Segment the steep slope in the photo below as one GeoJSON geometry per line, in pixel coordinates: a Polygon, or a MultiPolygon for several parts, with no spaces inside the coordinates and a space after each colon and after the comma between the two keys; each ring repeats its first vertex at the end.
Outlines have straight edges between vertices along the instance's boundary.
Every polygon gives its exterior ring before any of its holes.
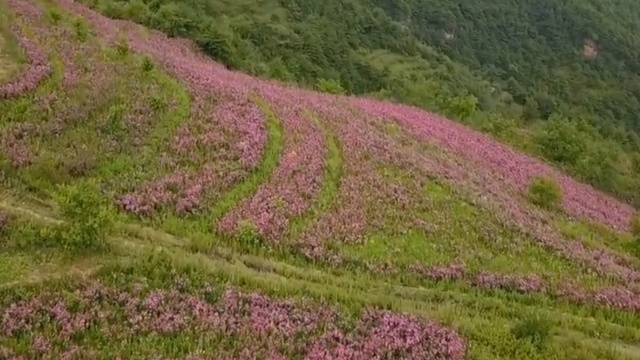
{"type": "Polygon", "coordinates": [[[2,34],[5,42],[21,43],[22,51],[7,53],[15,63],[22,52],[25,64],[0,84],[0,146],[0,236],[0,357],[67,358],[365,359],[374,358],[433,359],[637,359],[640,322],[640,258],[634,209],[551,167],[457,123],[411,106],[358,97],[323,94],[235,72],[201,54],[190,41],[174,38],[127,21],[109,19],[75,1],[2,0],[0,7],[11,19],[11,31],[2,34]],[[562,196],[534,206],[531,196],[554,194],[548,186],[536,193],[538,175],[555,182],[562,196]]]}
{"type": "Polygon", "coordinates": [[[380,1],[374,3],[395,14],[397,20],[408,24],[418,38],[434,45],[454,60],[466,64],[505,85],[517,101],[524,105],[527,97],[532,97],[543,116],[547,116],[558,107],[560,111],[596,117],[601,125],[612,128],[621,123],[637,132],[639,125],[636,115],[640,109],[638,86],[636,76],[640,68],[638,49],[640,39],[637,35],[640,14],[635,3],[628,1],[613,1],[604,3],[597,1],[523,1],[516,4],[510,1],[466,3],[435,1],[407,1],[403,3],[414,11],[408,16],[393,8],[394,2],[380,1]]]}
{"type": "Polygon", "coordinates": [[[231,67],[256,75],[274,78],[336,93],[371,94],[381,98],[397,100],[441,113],[495,136],[523,150],[561,166],[574,176],[634,205],[640,204],[640,143],[635,119],[638,103],[636,36],[633,31],[637,25],[638,12],[633,3],[623,1],[602,5],[594,1],[573,1],[477,2],[471,5],[443,0],[415,1],[358,0],[342,1],[255,1],[94,0],[83,2],[111,17],[129,19],[176,36],[193,39],[204,52],[231,67]]]}

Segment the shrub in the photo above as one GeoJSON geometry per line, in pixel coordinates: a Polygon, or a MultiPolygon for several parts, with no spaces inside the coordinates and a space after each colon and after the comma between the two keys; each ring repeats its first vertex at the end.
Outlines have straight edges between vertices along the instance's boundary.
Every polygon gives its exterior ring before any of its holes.
{"type": "Polygon", "coordinates": [[[146,73],[147,73],[153,70],[154,68],[154,64],[150,58],[149,56],[144,56],[141,67],[143,72],[146,73]]]}
{"type": "Polygon", "coordinates": [[[534,178],[529,185],[529,200],[534,204],[543,208],[550,209],[554,208],[559,205],[562,198],[562,190],[558,184],[554,180],[545,178],[534,178]]]}
{"type": "Polygon", "coordinates": [[[79,18],[75,20],[73,24],[75,32],[76,37],[79,41],[83,42],[87,40],[89,36],[89,28],[86,22],[79,18]]]}
{"type": "Polygon", "coordinates": [[[50,9],[48,10],[47,11],[47,15],[53,24],[58,24],[59,22],[62,18],[62,14],[56,9],[50,9]]]}
{"type": "Polygon", "coordinates": [[[346,91],[339,82],[333,79],[319,79],[315,86],[316,90],[327,93],[336,94],[344,94],[346,91]]]}
{"type": "Polygon", "coordinates": [[[519,340],[525,340],[531,342],[539,350],[543,349],[551,335],[551,331],[552,327],[549,321],[540,317],[530,316],[512,327],[511,331],[515,338],[519,340]]]}
{"type": "Polygon", "coordinates": [[[126,38],[122,37],[121,37],[116,45],[116,51],[119,57],[121,58],[125,58],[130,53],[130,49],[129,44],[126,38]]]}
{"type": "Polygon", "coordinates": [[[238,225],[238,230],[236,234],[237,240],[243,244],[250,247],[260,247],[263,242],[256,225],[249,221],[241,221],[238,225]]]}
{"type": "Polygon", "coordinates": [[[65,245],[69,250],[78,251],[95,250],[105,248],[107,238],[113,226],[113,220],[108,208],[100,194],[97,186],[90,182],[81,182],[72,185],[64,186],[62,193],[58,199],[58,203],[61,214],[66,223],[62,227],[63,240],[65,245]]]}

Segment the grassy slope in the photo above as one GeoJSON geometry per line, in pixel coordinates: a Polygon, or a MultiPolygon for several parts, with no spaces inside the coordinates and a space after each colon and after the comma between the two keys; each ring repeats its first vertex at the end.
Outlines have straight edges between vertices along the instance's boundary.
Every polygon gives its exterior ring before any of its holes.
{"type": "Polygon", "coordinates": [[[356,0],[347,2],[330,0],[319,3],[311,0],[282,1],[160,0],[153,2],[134,0],[88,0],[83,2],[114,18],[129,19],[176,36],[182,36],[196,41],[206,53],[232,67],[249,73],[327,90],[366,94],[408,103],[443,114],[491,134],[517,148],[561,166],[573,176],[635,205],[640,204],[640,156],[640,138],[634,128],[638,89],[634,74],[637,38],[633,31],[638,13],[630,2],[622,1],[602,7],[597,1],[525,1],[515,6],[509,2],[462,4],[441,0],[420,1],[356,0]],[[585,37],[601,41],[600,56],[593,61],[584,59],[580,50],[585,37]],[[453,39],[444,39],[445,28],[455,35],[453,39]],[[327,78],[334,86],[325,89],[327,78]]]}
{"type": "MultiPolygon", "coordinates": [[[[26,146],[34,152],[33,162],[25,167],[13,167],[6,155],[0,159],[2,179],[2,211],[13,215],[12,224],[0,228],[4,239],[0,246],[0,310],[19,298],[59,291],[70,304],[75,304],[73,290],[97,279],[121,290],[142,279],[152,287],[171,287],[176,273],[188,277],[194,286],[210,281],[219,289],[230,286],[267,293],[276,297],[306,298],[332,302],[352,318],[364,307],[373,306],[420,315],[455,327],[468,342],[467,359],[628,359],[639,358],[640,320],[637,313],[598,306],[578,305],[542,294],[523,295],[511,290],[482,290],[461,281],[434,282],[411,272],[390,273],[373,271],[368,265],[389,262],[401,267],[417,262],[427,265],[443,265],[463,260],[471,271],[487,270],[507,274],[542,274],[552,287],[576,278],[585,287],[615,284],[615,280],[597,275],[587,268],[553,254],[473,202],[470,196],[443,179],[422,180],[425,174],[408,172],[402,166],[353,149],[342,122],[328,113],[308,111],[302,117],[320,128],[325,147],[321,183],[308,210],[293,218],[284,244],[270,245],[250,230],[235,237],[212,231],[212,223],[253,195],[275,175],[288,153],[288,140],[300,137],[260,94],[250,97],[265,116],[266,141],[260,162],[232,185],[217,185],[206,198],[205,212],[182,217],[168,205],[152,218],[130,217],[108,205],[101,216],[114,220],[115,228],[106,235],[105,248],[87,253],[79,250],[72,233],[59,234],[55,227],[61,220],[82,223],[82,214],[64,214],[65,192],[92,181],[101,183],[101,201],[136,188],[147,181],[170,174],[177,165],[195,174],[207,163],[225,169],[238,169],[236,158],[217,158],[212,154],[225,152],[234,138],[222,138],[218,148],[201,148],[187,155],[171,153],[170,143],[183,124],[204,133],[212,129],[200,125],[214,122],[213,132],[224,132],[224,125],[206,117],[224,100],[212,94],[199,99],[183,83],[128,49],[125,42],[108,46],[80,19],[45,1],[37,3],[46,10],[42,22],[20,25],[46,48],[57,72],[35,91],[39,97],[29,95],[0,103],[0,127],[7,132],[23,123],[35,124],[36,131],[28,134],[26,146]],[[330,244],[343,258],[343,264],[307,260],[294,250],[295,239],[322,224],[328,214],[342,214],[340,210],[348,207],[350,185],[370,186],[366,181],[375,181],[363,206],[371,220],[358,242],[330,244]],[[534,339],[517,338],[510,329],[533,316],[542,317],[551,330],[549,339],[538,348],[534,339]],[[412,199],[404,207],[381,194],[395,188],[412,199]],[[414,229],[398,233],[412,219],[433,225],[428,233],[414,229]],[[73,86],[65,85],[64,73],[76,65],[79,76],[73,86]],[[164,154],[172,154],[173,167],[160,162],[164,154]],[[54,94],[50,104],[38,100],[54,94]]],[[[150,333],[109,337],[99,330],[124,324],[122,318],[110,319],[71,341],[83,351],[94,350],[101,356],[182,356],[202,350],[239,350],[245,338],[218,334],[209,342],[188,329],[165,337],[150,333]]],[[[634,249],[630,235],[568,220],[556,213],[558,229],[590,246],[630,254],[634,249]]],[[[355,115],[348,120],[366,128],[377,139],[389,139],[398,152],[393,155],[419,153],[434,158],[446,158],[435,149],[392,126],[380,129],[355,115]]],[[[0,333],[0,345],[24,354],[37,350],[31,345],[37,334],[53,340],[54,352],[66,347],[52,321],[33,332],[12,337],[0,333]]],[[[79,208],[92,214],[92,208],[79,208]]]]}
{"type": "Polygon", "coordinates": [[[0,28],[0,83],[4,83],[13,76],[19,70],[21,62],[24,60],[14,39],[7,24],[10,24],[10,16],[8,12],[3,12],[0,18],[3,25],[0,28]]]}

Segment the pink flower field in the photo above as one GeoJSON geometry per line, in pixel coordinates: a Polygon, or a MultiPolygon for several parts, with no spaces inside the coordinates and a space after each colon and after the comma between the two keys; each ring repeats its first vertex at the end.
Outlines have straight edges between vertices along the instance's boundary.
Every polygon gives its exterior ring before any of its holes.
{"type": "Polygon", "coordinates": [[[455,122],[414,107],[364,98],[320,93],[232,71],[200,53],[193,43],[123,20],[110,19],[78,0],[0,0],[12,14],[10,29],[26,59],[18,74],[0,87],[0,190],[7,200],[0,201],[0,268],[9,275],[0,275],[0,359],[445,359],[547,359],[579,354],[617,358],[604,350],[574,351],[595,338],[607,344],[640,342],[640,248],[630,226],[636,210],[548,165],[455,122]],[[547,350],[540,350],[510,329],[524,321],[525,315],[545,316],[554,330],[547,350]],[[560,206],[550,211],[528,201],[531,181],[539,175],[554,180],[562,190],[560,206]],[[69,211],[68,189],[95,184],[98,210],[81,200],[69,211]],[[105,242],[99,253],[76,253],[66,241],[95,241],[105,242]],[[102,231],[99,215],[109,220],[110,229],[102,231]],[[166,263],[155,263],[156,252],[164,253],[166,263]],[[565,334],[585,337],[581,344],[565,334]]]}
{"type": "MultiPolygon", "coordinates": [[[[345,316],[331,308],[323,308],[312,304],[271,298],[258,293],[243,293],[235,289],[215,290],[208,285],[198,291],[198,295],[187,295],[174,287],[168,290],[146,289],[138,283],[130,293],[98,285],[92,285],[78,291],[76,299],[68,300],[52,294],[44,294],[29,300],[14,303],[3,311],[1,323],[1,336],[16,337],[24,334],[31,339],[29,356],[52,356],[63,359],[82,359],[92,356],[90,350],[75,346],[69,346],[72,338],[80,336],[92,337],[113,336],[123,343],[139,338],[152,337],[156,334],[167,336],[186,332],[193,340],[216,343],[222,348],[229,346],[221,339],[230,335],[245,346],[243,350],[221,351],[215,359],[283,359],[292,354],[308,359],[355,359],[384,358],[396,353],[403,353],[406,359],[462,359],[466,344],[456,332],[420,318],[372,309],[364,310],[351,326],[341,326],[345,316]],[[58,329],[55,337],[43,335],[40,330],[51,327],[58,329]]],[[[6,358],[13,356],[10,349],[0,347],[0,353],[6,358]]],[[[189,354],[185,359],[208,359],[212,357],[189,354]]]]}

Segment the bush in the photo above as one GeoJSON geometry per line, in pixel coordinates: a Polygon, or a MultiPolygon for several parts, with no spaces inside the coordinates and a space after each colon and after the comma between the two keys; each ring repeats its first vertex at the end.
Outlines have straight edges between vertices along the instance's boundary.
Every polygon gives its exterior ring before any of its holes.
{"type": "Polygon", "coordinates": [[[80,19],[76,19],[73,24],[75,32],[76,37],[79,41],[83,42],[87,40],[89,36],[89,28],[87,24],[84,20],[80,19]]]}
{"type": "Polygon", "coordinates": [[[236,239],[244,245],[254,248],[260,247],[263,243],[263,240],[256,225],[249,221],[241,221],[238,225],[238,229],[236,235],[236,239]]]}
{"type": "Polygon", "coordinates": [[[339,82],[333,79],[319,79],[315,85],[315,89],[322,92],[333,94],[345,94],[346,92],[345,90],[339,82]]]}
{"type": "Polygon", "coordinates": [[[543,349],[551,335],[551,331],[552,327],[550,322],[543,318],[531,316],[512,327],[511,331],[515,338],[519,340],[525,340],[531,342],[539,350],[543,349]]]}
{"type": "Polygon", "coordinates": [[[635,215],[631,220],[630,229],[631,233],[633,236],[633,240],[626,245],[627,250],[632,253],[632,255],[640,259],[640,216],[635,215]]]}
{"type": "Polygon", "coordinates": [[[543,208],[550,209],[554,208],[559,205],[562,199],[562,190],[558,184],[554,180],[545,178],[534,178],[531,182],[529,188],[529,200],[534,204],[543,208]]]}
{"type": "Polygon", "coordinates": [[[143,72],[146,73],[151,72],[154,68],[155,67],[154,64],[149,56],[144,56],[141,67],[143,72]]]}
{"type": "Polygon", "coordinates": [[[65,223],[62,227],[62,231],[64,244],[69,250],[78,251],[96,250],[105,248],[107,238],[113,226],[113,219],[106,204],[100,194],[98,188],[95,184],[88,182],[82,182],[64,187],[61,195],[58,200],[60,211],[65,223]]]}
{"type": "Polygon", "coordinates": [[[121,37],[117,43],[116,46],[116,51],[118,55],[121,59],[126,58],[130,52],[130,49],[129,44],[126,38],[122,37],[121,37]]]}
{"type": "Polygon", "coordinates": [[[56,9],[51,9],[47,10],[47,15],[53,24],[58,24],[62,18],[62,14],[56,9]]]}

